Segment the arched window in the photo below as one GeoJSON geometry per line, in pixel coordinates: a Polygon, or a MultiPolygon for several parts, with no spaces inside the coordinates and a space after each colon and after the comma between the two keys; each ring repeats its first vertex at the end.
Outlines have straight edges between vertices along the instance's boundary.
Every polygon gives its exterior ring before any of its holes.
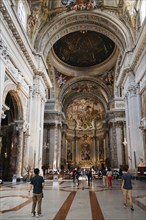
{"type": "Polygon", "coordinates": [[[24,6],[25,1],[23,0],[19,0],[18,5],[18,17],[21,24],[24,28],[26,31],[26,15],[25,4],[24,6]]]}
{"type": "Polygon", "coordinates": [[[140,13],[140,18],[141,26],[146,16],[146,0],[141,0],[140,13]]]}

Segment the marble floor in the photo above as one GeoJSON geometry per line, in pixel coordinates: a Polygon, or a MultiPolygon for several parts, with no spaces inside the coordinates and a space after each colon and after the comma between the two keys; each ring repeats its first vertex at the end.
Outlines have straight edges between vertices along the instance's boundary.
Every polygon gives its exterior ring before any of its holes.
{"type": "MultiPolygon", "coordinates": [[[[146,220],[146,180],[133,180],[133,195],[134,211],[130,211],[130,207],[124,208],[123,203],[123,195],[121,189],[121,180],[113,180],[113,184],[112,189],[104,188],[102,183],[102,179],[94,179],[89,187],[86,180],[81,180],[79,186],[71,180],[61,179],[57,181],[49,180],[45,180],[44,198],[42,204],[42,215],[39,219],[46,220],[146,220]]],[[[0,220],[29,220],[36,219],[36,217],[31,217],[31,206],[32,204],[31,197],[28,196],[28,187],[29,183],[16,183],[4,182],[0,187],[0,220]]]]}

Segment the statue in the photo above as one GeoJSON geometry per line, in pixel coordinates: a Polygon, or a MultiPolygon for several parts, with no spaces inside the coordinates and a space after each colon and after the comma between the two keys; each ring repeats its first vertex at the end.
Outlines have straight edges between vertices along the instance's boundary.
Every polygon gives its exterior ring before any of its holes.
{"type": "Polygon", "coordinates": [[[136,26],[136,11],[135,7],[136,3],[136,0],[126,0],[124,1],[125,5],[125,9],[127,16],[127,20],[129,20],[129,22],[132,28],[135,28],[136,26]]]}
{"type": "Polygon", "coordinates": [[[144,167],[145,166],[143,157],[141,155],[140,159],[140,163],[139,161],[138,167],[144,167]]]}

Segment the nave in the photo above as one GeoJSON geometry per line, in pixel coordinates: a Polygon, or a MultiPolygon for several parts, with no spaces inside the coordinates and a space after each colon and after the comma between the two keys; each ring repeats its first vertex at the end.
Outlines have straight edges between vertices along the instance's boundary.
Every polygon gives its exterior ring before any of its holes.
{"type": "MultiPolygon", "coordinates": [[[[81,180],[79,186],[71,180],[66,180],[60,179],[57,183],[52,180],[45,180],[45,184],[44,195],[42,206],[42,215],[39,219],[46,220],[111,220],[146,220],[146,181],[139,180],[133,179],[133,199],[134,211],[130,211],[130,207],[124,208],[123,203],[123,197],[121,189],[121,180],[113,180],[113,184],[112,189],[104,188],[102,183],[102,179],[93,180],[92,184],[88,187],[87,181],[81,180]]],[[[13,184],[10,182],[4,182],[0,187],[0,219],[5,220],[15,220],[19,219],[24,220],[29,220],[36,219],[35,217],[31,217],[31,197],[28,196],[28,187],[29,183],[19,183],[13,184]]]]}

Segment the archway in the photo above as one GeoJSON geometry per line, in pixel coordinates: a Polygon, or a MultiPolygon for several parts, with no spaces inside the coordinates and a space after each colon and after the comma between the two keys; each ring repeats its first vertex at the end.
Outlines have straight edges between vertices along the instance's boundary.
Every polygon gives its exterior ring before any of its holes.
{"type": "Polygon", "coordinates": [[[1,140],[0,159],[0,176],[1,176],[3,180],[11,180],[12,176],[17,173],[16,172],[17,170],[19,143],[18,123],[18,119],[22,121],[22,111],[19,99],[15,91],[9,91],[6,96],[4,105],[6,109],[4,113],[4,115],[1,122],[1,140]]]}
{"type": "Polygon", "coordinates": [[[110,92],[108,89],[101,81],[93,79],[92,77],[83,77],[78,80],[72,80],[69,84],[64,86],[60,94],[60,99],[59,99],[62,104],[62,110],[65,116],[65,119],[63,124],[62,143],[62,159],[62,167],[68,164],[71,166],[78,166],[86,168],[93,167],[99,169],[102,163],[106,164],[106,160],[109,155],[108,150],[108,136],[106,132],[106,125],[105,121],[108,104],[110,97],[110,92]],[[67,164],[63,164],[64,160],[67,164]],[[66,152],[66,154],[63,153],[66,152]]]}

